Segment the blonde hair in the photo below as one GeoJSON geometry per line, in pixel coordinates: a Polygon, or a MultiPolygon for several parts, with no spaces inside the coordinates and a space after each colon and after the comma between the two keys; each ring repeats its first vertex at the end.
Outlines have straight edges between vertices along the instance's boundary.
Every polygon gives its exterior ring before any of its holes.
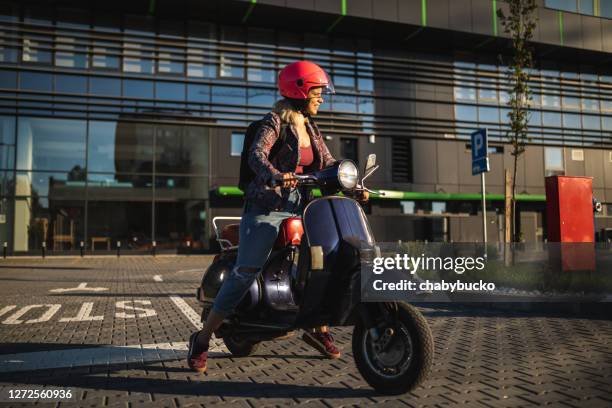
{"type": "Polygon", "coordinates": [[[272,111],[280,116],[282,123],[297,125],[302,124],[308,123],[308,118],[304,117],[302,113],[296,110],[288,99],[284,98],[277,101],[273,106],[272,111]]]}

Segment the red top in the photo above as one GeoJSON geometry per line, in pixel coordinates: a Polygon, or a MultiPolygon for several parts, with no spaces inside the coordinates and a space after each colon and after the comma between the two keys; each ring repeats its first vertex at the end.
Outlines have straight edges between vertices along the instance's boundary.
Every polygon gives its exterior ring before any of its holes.
{"type": "Polygon", "coordinates": [[[296,169],[295,173],[298,174],[303,174],[303,167],[311,165],[314,159],[313,155],[312,144],[310,146],[306,147],[300,147],[300,160],[296,169]]]}

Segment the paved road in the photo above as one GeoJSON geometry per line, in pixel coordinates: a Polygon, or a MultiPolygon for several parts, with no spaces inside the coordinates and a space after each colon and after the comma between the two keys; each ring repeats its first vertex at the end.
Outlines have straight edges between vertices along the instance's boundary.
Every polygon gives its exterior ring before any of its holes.
{"type": "MultiPolygon", "coordinates": [[[[193,295],[209,257],[181,257],[63,258],[0,260],[0,395],[6,395],[9,389],[53,387],[74,390],[74,401],[46,404],[52,406],[157,406],[178,407],[195,406],[252,407],[301,405],[330,407],[380,405],[387,406],[449,407],[458,405],[480,407],[524,407],[529,406],[612,407],[612,320],[568,318],[472,309],[429,308],[423,310],[435,335],[436,357],[433,372],[423,386],[401,397],[386,397],[375,394],[356,371],[351,355],[350,328],[335,329],[334,333],[344,356],[335,362],[321,358],[298,338],[264,343],[254,358],[232,358],[221,344],[216,348],[207,375],[197,375],[187,370],[184,359],[187,337],[199,324],[197,302],[193,295]]],[[[5,403],[11,406],[31,406],[31,403],[5,403]]]]}

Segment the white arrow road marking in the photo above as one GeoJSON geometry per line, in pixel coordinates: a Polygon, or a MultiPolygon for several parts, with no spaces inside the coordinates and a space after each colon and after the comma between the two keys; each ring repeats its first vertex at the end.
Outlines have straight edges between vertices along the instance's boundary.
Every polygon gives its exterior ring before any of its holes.
{"type": "Polygon", "coordinates": [[[87,283],[85,282],[81,282],[77,287],[73,288],[59,288],[50,290],[50,292],[59,293],[75,291],[92,291],[96,292],[100,291],[104,291],[108,290],[108,288],[100,287],[87,287],[87,283]]]}
{"type": "Polygon", "coordinates": [[[161,275],[154,275],[153,277],[154,281],[161,282],[164,280],[162,278],[161,275]]]}
{"type": "MultiPolygon", "coordinates": [[[[100,347],[84,348],[76,348],[60,350],[22,353],[0,355],[0,373],[63,368],[71,367],[104,365],[174,360],[180,360],[185,359],[188,346],[186,342],[174,342],[170,343],[158,343],[152,344],[120,346],[105,345],[100,347]]],[[[211,351],[208,356],[219,357],[225,354],[217,351],[211,351]]]]}
{"type": "Polygon", "coordinates": [[[1,309],[0,310],[0,316],[1,316],[7,313],[17,307],[15,306],[17,305],[8,305],[1,309]]]}
{"type": "Polygon", "coordinates": [[[45,322],[51,319],[56,312],[61,308],[61,304],[47,304],[43,305],[29,305],[23,307],[3,321],[2,324],[13,325],[20,324],[25,321],[19,319],[32,309],[41,308],[48,308],[46,312],[37,319],[31,319],[24,322],[28,324],[45,322]]]}
{"type": "Polygon", "coordinates": [[[84,302],[81,307],[79,311],[75,317],[65,318],[61,318],[59,322],[73,322],[90,321],[94,321],[103,320],[104,316],[102,315],[95,316],[91,316],[91,311],[92,313],[94,302],[84,302]]]}
{"type": "MultiPolygon", "coordinates": [[[[192,324],[197,330],[201,330],[204,326],[200,320],[200,315],[196,312],[193,309],[185,300],[178,296],[169,296],[172,301],[192,324]]],[[[210,343],[209,350],[221,351],[227,353],[228,351],[225,345],[221,339],[216,339],[212,338],[210,343]]]]}

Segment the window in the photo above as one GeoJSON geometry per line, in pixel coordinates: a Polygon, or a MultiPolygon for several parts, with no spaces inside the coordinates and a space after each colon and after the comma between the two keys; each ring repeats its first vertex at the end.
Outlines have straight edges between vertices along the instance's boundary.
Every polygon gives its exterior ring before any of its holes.
{"type": "Polygon", "coordinates": [[[464,121],[477,122],[477,109],[475,106],[459,105],[455,105],[455,116],[456,120],[460,121],[464,121]]]}
{"type": "Polygon", "coordinates": [[[246,99],[246,90],[243,88],[235,87],[217,86],[213,86],[212,93],[212,102],[215,103],[229,104],[240,105],[245,105],[246,99]]]}
{"type": "Polygon", "coordinates": [[[612,1],[608,0],[600,0],[599,2],[600,16],[612,19],[612,1]]]}
{"type": "Polygon", "coordinates": [[[445,212],[446,212],[446,202],[441,202],[433,201],[432,204],[431,214],[441,214],[445,212]]]}
{"type": "Polygon", "coordinates": [[[358,140],[354,138],[340,138],[341,148],[341,157],[345,159],[349,159],[353,161],[358,165],[358,140]]]}
{"type": "Polygon", "coordinates": [[[544,150],[545,158],[545,176],[558,175],[564,175],[564,168],[563,149],[561,148],[546,147],[544,150]]]}
{"type": "Polygon", "coordinates": [[[146,47],[141,44],[126,42],[124,45],[123,71],[127,72],[152,74],[154,71],[153,58],[153,52],[143,49],[146,47]]]}
{"type": "Polygon", "coordinates": [[[125,97],[134,98],[153,99],[154,95],[153,88],[153,82],[144,80],[124,80],[123,85],[123,94],[125,97]]]}
{"type": "Polygon", "coordinates": [[[74,68],[87,68],[88,66],[87,46],[77,44],[77,39],[66,36],[58,36],[56,39],[55,66],[74,68]]]}
{"type": "Polygon", "coordinates": [[[52,89],[52,75],[43,73],[38,73],[25,71],[20,73],[20,85],[21,89],[35,91],[50,92],[52,89]]]}
{"type": "Polygon", "coordinates": [[[91,63],[93,68],[108,69],[118,69],[120,64],[120,58],[118,54],[117,44],[110,42],[96,40],[93,42],[92,55],[92,61],[91,63]]]}
{"type": "Polygon", "coordinates": [[[73,93],[83,95],[87,93],[87,78],[82,76],[70,75],[61,75],[57,74],[59,75],[55,75],[55,91],[62,93],[73,93]]]}
{"type": "Polygon", "coordinates": [[[111,96],[121,96],[121,81],[118,79],[98,77],[90,77],[89,81],[90,87],[90,94],[98,95],[111,96]]]}
{"type": "Polygon", "coordinates": [[[455,100],[460,100],[475,101],[476,99],[476,92],[475,88],[462,86],[456,86],[454,89],[455,100]]]}
{"type": "Polygon", "coordinates": [[[274,83],[276,79],[276,75],[273,62],[263,60],[266,59],[272,59],[274,56],[264,56],[256,54],[250,53],[248,60],[248,66],[247,75],[248,81],[259,82],[274,83]]]}
{"type": "Polygon", "coordinates": [[[414,214],[415,212],[415,201],[400,201],[400,203],[402,214],[414,214]]]}
{"type": "Polygon", "coordinates": [[[248,106],[259,106],[269,108],[271,108],[274,103],[276,99],[276,91],[271,89],[249,88],[248,91],[248,106]]]}
{"type": "Polygon", "coordinates": [[[331,96],[331,107],[334,112],[356,112],[356,106],[357,100],[356,96],[339,94],[335,94],[331,96]]]}
{"type": "Polygon", "coordinates": [[[171,47],[161,46],[158,49],[158,67],[157,72],[163,74],[184,74],[184,63],[182,62],[184,58],[184,51],[171,47]]]}
{"type": "Polygon", "coordinates": [[[560,113],[550,112],[542,112],[542,122],[543,126],[552,127],[561,127],[561,115],[560,113]]]}
{"type": "Polygon", "coordinates": [[[244,64],[244,59],[242,54],[237,53],[223,52],[220,56],[220,63],[219,76],[229,78],[244,78],[244,69],[242,65],[244,64]]]}
{"type": "Polygon", "coordinates": [[[160,82],[155,83],[155,91],[156,99],[161,100],[170,100],[185,101],[185,84],[172,82],[160,82]]]}
{"type": "Polygon", "coordinates": [[[48,36],[32,34],[28,34],[23,37],[22,62],[50,64],[52,52],[51,53],[52,42],[50,41],[48,36]]]}
{"type": "Polygon", "coordinates": [[[411,140],[406,137],[394,137],[392,140],[392,181],[400,183],[408,183],[412,182],[413,178],[412,156],[411,145],[411,140]]]}
{"type": "Polygon", "coordinates": [[[244,135],[243,133],[233,132],[231,135],[231,148],[230,155],[240,157],[243,149],[244,139],[244,135]]]}

